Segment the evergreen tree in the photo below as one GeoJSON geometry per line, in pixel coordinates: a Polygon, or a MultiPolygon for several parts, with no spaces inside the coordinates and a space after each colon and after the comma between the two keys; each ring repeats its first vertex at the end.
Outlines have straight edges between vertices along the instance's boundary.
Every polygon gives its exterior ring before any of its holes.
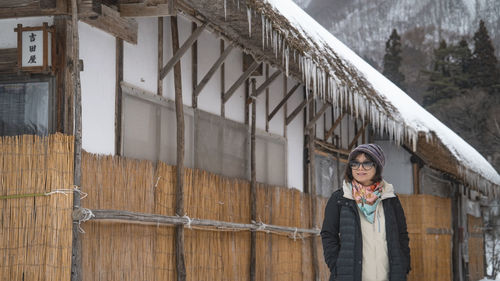
{"type": "Polygon", "coordinates": [[[474,51],[472,55],[471,66],[472,81],[474,86],[477,86],[487,88],[492,86],[498,84],[497,59],[494,53],[494,48],[487,30],[483,21],[481,19],[478,29],[473,38],[474,44],[474,51]]]}
{"type": "Polygon", "coordinates": [[[434,50],[434,55],[432,71],[428,71],[425,73],[429,75],[429,82],[427,90],[424,94],[423,99],[423,105],[427,108],[441,100],[450,98],[456,95],[460,90],[454,82],[452,74],[455,72],[456,65],[455,67],[452,63],[454,60],[451,55],[453,48],[447,46],[446,41],[442,40],[438,48],[434,50]]]}
{"type": "Polygon", "coordinates": [[[401,39],[395,28],[393,30],[387,42],[386,41],[385,53],[383,61],[384,66],[383,70],[383,74],[395,84],[402,89],[404,89],[404,84],[405,76],[401,73],[400,68],[402,60],[401,53],[402,52],[401,39]]]}

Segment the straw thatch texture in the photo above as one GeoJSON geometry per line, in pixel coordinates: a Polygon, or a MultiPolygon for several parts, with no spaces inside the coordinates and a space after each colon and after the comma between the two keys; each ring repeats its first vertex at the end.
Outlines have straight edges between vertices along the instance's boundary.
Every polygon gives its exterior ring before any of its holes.
{"type": "Polygon", "coordinates": [[[484,247],[483,224],[482,217],[477,218],[473,216],[467,215],[469,239],[468,241],[469,259],[469,280],[481,280],[484,276],[484,247]]]}
{"type": "Polygon", "coordinates": [[[417,280],[451,280],[452,276],[452,251],[451,200],[452,199],[420,194],[422,195],[399,195],[406,216],[410,240],[411,258],[411,264],[412,270],[408,277],[408,281],[417,280]]]}
{"type": "MultiPolygon", "coordinates": [[[[156,228],[152,226],[144,226],[131,224],[94,222],[90,221],[85,223],[82,227],[86,233],[82,235],[82,264],[84,280],[104,280],[108,281],[143,280],[154,280],[153,261],[154,240],[156,232],[156,228]]],[[[120,157],[102,156],[96,156],[83,152],[82,159],[82,191],[88,193],[88,197],[82,200],[82,207],[93,209],[113,209],[149,213],[154,212],[153,181],[153,168],[150,162],[129,160],[120,157]]]]}
{"type": "MultiPolygon", "coordinates": [[[[120,222],[106,223],[91,220],[83,225],[83,270],[85,280],[175,280],[174,227],[162,226],[133,225],[120,222]]],[[[106,157],[83,154],[82,189],[90,195],[82,201],[84,207],[94,209],[116,209],[175,216],[175,167],[159,162],[154,173],[151,163],[115,157],[106,157]]],[[[250,232],[224,229],[185,227],[185,249],[187,280],[248,280],[250,263],[250,232]]],[[[250,185],[248,181],[228,178],[198,170],[186,169],[184,190],[185,204],[185,215],[194,218],[240,223],[250,223],[250,185]]],[[[312,267],[310,236],[303,239],[297,234],[295,240],[283,234],[257,232],[257,262],[256,272],[257,280],[311,280],[312,267]]],[[[258,219],[261,223],[302,228],[312,228],[309,209],[311,197],[296,190],[259,185],[257,189],[257,209],[258,219]]],[[[317,236],[321,280],[327,280],[328,272],[322,258],[321,241],[317,236]]],[[[318,223],[314,225],[319,228],[326,199],[318,198],[318,223]]]]}
{"type": "Polygon", "coordinates": [[[13,137],[0,137],[0,196],[26,195],[25,197],[0,199],[0,280],[18,281],[25,280],[69,280],[71,271],[72,224],[73,184],[73,137],[58,134],[47,137],[41,137],[28,135],[13,137]],[[58,190],[63,193],[46,194],[58,190]]]}

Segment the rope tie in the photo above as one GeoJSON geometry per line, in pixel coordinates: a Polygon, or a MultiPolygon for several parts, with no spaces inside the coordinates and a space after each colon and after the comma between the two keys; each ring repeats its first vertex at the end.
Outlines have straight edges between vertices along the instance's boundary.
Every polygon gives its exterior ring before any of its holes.
{"type": "Polygon", "coordinates": [[[81,233],[85,233],[85,232],[81,226],[81,223],[89,220],[95,216],[90,209],[83,208],[79,208],[78,211],[78,213],[79,211],[81,216],[79,216],[78,223],[79,232],[81,233]]]}
{"type": "Polygon", "coordinates": [[[191,228],[191,224],[193,220],[193,218],[192,220],[189,216],[188,217],[186,213],[182,218],[188,219],[186,220],[188,221],[186,225],[190,230],[191,228]]]}
{"type": "Polygon", "coordinates": [[[296,226],[295,229],[295,230],[292,236],[293,240],[296,241],[297,236],[297,232],[298,230],[296,226]]]}

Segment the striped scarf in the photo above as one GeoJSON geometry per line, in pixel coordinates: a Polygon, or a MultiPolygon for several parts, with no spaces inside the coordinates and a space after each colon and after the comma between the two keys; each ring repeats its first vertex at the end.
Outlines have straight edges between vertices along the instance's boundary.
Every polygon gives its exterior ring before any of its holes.
{"type": "Polygon", "coordinates": [[[361,184],[354,180],[352,182],[352,193],[355,200],[359,209],[365,216],[370,223],[374,223],[374,217],[377,205],[380,202],[380,198],[382,194],[382,189],[383,185],[381,181],[369,186],[365,186],[361,184]]]}

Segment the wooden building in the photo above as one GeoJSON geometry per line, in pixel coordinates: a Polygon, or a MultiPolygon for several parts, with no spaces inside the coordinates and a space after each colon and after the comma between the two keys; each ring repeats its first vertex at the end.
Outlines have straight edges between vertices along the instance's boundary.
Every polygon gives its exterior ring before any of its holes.
{"type": "Polygon", "coordinates": [[[407,214],[412,254],[411,280],[479,280],[484,274],[484,253],[479,201],[500,196],[500,176],[478,152],[402,92],[289,0],[10,0],[0,3],[0,129],[3,172],[0,190],[4,240],[0,280],[97,280],[328,280],[328,270],[323,262],[319,234],[325,201],[340,186],[349,151],[359,143],[378,142],[388,155],[385,178],[395,186],[407,214]],[[53,219],[36,224],[38,208],[45,210],[53,219]],[[59,194],[67,194],[68,186],[77,186],[70,203],[59,194]],[[44,233],[40,242],[30,230],[44,233]],[[34,252],[43,251],[43,258],[37,259],[34,252]],[[6,218],[19,218],[22,224],[6,218]]]}

